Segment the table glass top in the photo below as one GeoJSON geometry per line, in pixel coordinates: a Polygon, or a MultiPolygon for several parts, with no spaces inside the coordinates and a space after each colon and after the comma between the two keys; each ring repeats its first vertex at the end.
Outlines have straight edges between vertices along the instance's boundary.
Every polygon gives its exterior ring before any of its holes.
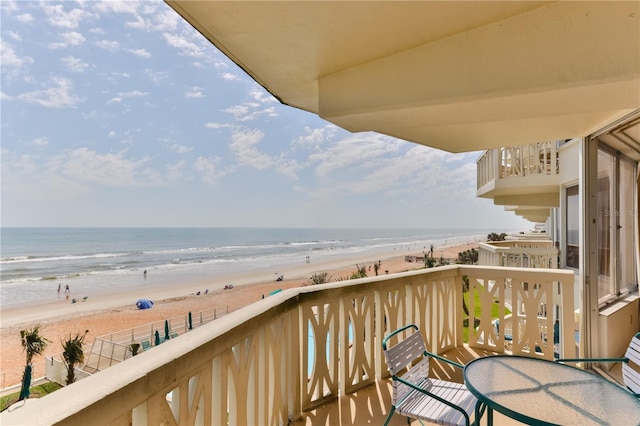
{"type": "Polygon", "coordinates": [[[589,424],[634,425],[640,424],[640,401],[623,388],[589,372],[549,361],[531,358],[512,356],[496,356],[477,359],[467,364],[464,371],[465,383],[476,396],[492,408],[517,420],[529,423],[543,422],[566,425],[572,424],[585,425],[589,424]]]}

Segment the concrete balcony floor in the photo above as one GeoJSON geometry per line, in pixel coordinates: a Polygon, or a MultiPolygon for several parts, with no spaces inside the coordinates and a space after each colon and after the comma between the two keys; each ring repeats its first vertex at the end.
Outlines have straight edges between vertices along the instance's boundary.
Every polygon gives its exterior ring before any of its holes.
{"type": "MultiPolygon", "coordinates": [[[[378,381],[374,384],[348,395],[343,395],[336,400],[304,413],[303,418],[295,422],[294,425],[316,426],[321,425],[342,426],[383,425],[390,410],[392,388],[391,379],[384,379],[378,381]]],[[[460,363],[465,364],[476,358],[498,354],[494,352],[471,348],[466,345],[448,352],[444,356],[460,363]]],[[[463,382],[462,371],[432,360],[431,369],[433,377],[448,380],[463,382]]],[[[605,378],[618,383],[622,383],[622,376],[620,363],[616,363],[610,371],[600,372],[605,378]]],[[[498,426],[515,425],[523,424],[494,411],[494,425],[498,426]]],[[[395,413],[388,425],[393,426],[407,425],[407,418],[395,413]]],[[[419,421],[413,419],[409,424],[413,426],[422,425],[419,421]]],[[[480,423],[487,424],[484,416],[480,423]]]]}
{"type": "MultiPolygon", "coordinates": [[[[343,395],[336,400],[304,413],[303,418],[295,422],[294,425],[324,425],[339,426],[383,425],[390,410],[392,388],[391,379],[383,379],[369,386],[349,395],[343,395]]],[[[493,352],[475,349],[464,346],[448,352],[443,356],[456,361],[465,364],[475,358],[497,354],[493,352]]],[[[433,377],[461,382],[463,381],[461,370],[455,369],[432,360],[431,368],[433,377]]],[[[523,424],[498,413],[494,413],[494,425],[499,426],[523,424]]],[[[398,426],[407,425],[407,418],[398,414],[394,414],[389,424],[391,426],[398,426]]],[[[416,426],[422,424],[417,420],[413,420],[410,424],[416,426]]],[[[483,418],[483,424],[487,420],[483,418]]]]}

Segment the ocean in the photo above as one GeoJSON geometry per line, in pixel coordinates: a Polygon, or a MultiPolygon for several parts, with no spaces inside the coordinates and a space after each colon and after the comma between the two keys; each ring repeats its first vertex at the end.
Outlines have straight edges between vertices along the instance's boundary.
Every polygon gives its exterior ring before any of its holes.
{"type": "Polygon", "coordinates": [[[0,303],[3,307],[51,300],[57,293],[58,285],[63,291],[67,284],[75,296],[88,296],[113,293],[147,285],[152,281],[154,285],[170,285],[180,280],[202,281],[212,277],[222,277],[255,270],[268,270],[275,275],[283,265],[310,260],[389,253],[397,249],[420,251],[429,249],[432,244],[436,247],[449,246],[485,238],[489,230],[471,229],[464,230],[442,229],[350,229],[291,228],[1,228],[0,233],[0,303]]]}

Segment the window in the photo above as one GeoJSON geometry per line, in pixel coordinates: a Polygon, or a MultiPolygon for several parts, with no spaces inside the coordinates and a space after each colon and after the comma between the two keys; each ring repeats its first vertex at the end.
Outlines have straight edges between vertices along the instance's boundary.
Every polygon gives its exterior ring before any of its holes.
{"type": "Polygon", "coordinates": [[[579,185],[566,187],[565,195],[566,215],[566,227],[567,233],[565,237],[566,243],[566,248],[565,265],[568,267],[578,269],[579,267],[579,203],[579,185]]]}

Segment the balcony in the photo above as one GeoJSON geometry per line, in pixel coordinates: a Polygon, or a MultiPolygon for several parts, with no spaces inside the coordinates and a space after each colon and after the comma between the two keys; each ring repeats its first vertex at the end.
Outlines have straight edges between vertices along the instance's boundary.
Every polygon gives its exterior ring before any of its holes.
{"type": "Polygon", "coordinates": [[[560,167],[558,147],[559,143],[555,141],[546,142],[502,148],[498,148],[485,151],[477,161],[477,197],[492,198],[497,205],[514,206],[526,206],[540,208],[558,207],[559,203],[560,173],[560,167]]]}
{"type": "Polygon", "coordinates": [[[541,240],[524,239],[518,240],[497,241],[488,243],[479,243],[478,265],[487,266],[497,266],[527,268],[543,268],[558,269],[558,261],[559,251],[550,240],[541,240]]]}
{"type": "MultiPolygon", "coordinates": [[[[232,425],[305,423],[358,424],[369,422],[381,424],[388,411],[390,398],[388,376],[381,347],[381,338],[390,331],[408,323],[420,326],[429,350],[463,362],[491,353],[508,353],[553,360],[553,318],[539,315],[540,302],[553,307],[561,324],[559,351],[561,356],[574,357],[577,349],[574,339],[574,274],[568,270],[524,269],[454,265],[450,266],[286,290],[216,320],[165,343],[160,350],[150,350],[40,399],[30,399],[24,407],[0,415],[1,424],[49,424],[70,425],[95,423],[144,425],[149,424],[228,424],[232,425]],[[495,326],[495,319],[504,324],[508,316],[506,305],[518,306],[519,327],[513,327],[511,339],[508,343],[495,326]],[[468,323],[478,325],[469,329],[467,343],[464,338],[463,277],[468,278],[470,295],[468,323]],[[491,306],[499,306],[497,316],[491,317],[491,306]],[[351,412],[356,406],[365,407],[358,413],[351,412]]],[[[435,369],[438,375],[461,380],[461,375],[443,366],[435,369]]],[[[395,424],[405,420],[397,416],[395,424]]]]}

